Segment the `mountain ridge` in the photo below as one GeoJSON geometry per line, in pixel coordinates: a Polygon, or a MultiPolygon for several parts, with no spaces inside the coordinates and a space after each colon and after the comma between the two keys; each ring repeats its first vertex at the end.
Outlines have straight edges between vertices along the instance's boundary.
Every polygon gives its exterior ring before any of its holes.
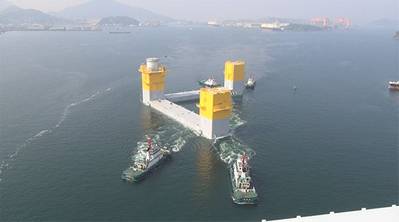
{"type": "Polygon", "coordinates": [[[133,18],[126,16],[114,16],[112,17],[106,17],[101,19],[97,24],[97,25],[102,26],[137,26],[140,24],[139,21],[133,18]]]}
{"type": "Polygon", "coordinates": [[[57,13],[58,16],[67,18],[72,19],[98,19],[106,17],[119,16],[128,16],[136,19],[142,21],[156,20],[163,21],[170,21],[174,19],[164,16],[143,8],[129,6],[114,0],[92,0],[76,6],[69,7],[57,13]]]}
{"type": "Polygon", "coordinates": [[[54,25],[65,24],[70,23],[70,21],[63,19],[50,15],[38,10],[32,9],[23,9],[18,7],[14,5],[10,5],[10,6],[0,11],[0,24],[14,24],[12,25],[30,24],[54,25]]]}

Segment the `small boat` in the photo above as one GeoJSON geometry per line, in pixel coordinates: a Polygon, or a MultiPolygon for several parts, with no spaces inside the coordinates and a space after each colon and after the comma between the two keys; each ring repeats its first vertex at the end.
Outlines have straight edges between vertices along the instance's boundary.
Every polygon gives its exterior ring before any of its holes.
{"type": "Polygon", "coordinates": [[[210,78],[206,80],[203,80],[199,81],[199,85],[202,87],[206,87],[213,88],[221,86],[215,79],[211,78],[210,78]]]}
{"type": "Polygon", "coordinates": [[[254,89],[256,85],[256,82],[254,78],[252,77],[251,77],[247,80],[247,84],[246,82],[245,87],[248,89],[254,89]]]}
{"type": "Polygon", "coordinates": [[[392,90],[399,90],[399,81],[394,82],[396,81],[390,81],[389,83],[389,87],[388,88],[392,90]]]}
{"type": "Polygon", "coordinates": [[[253,181],[251,177],[250,167],[248,163],[248,155],[244,154],[233,163],[230,168],[230,173],[232,188],[232,199],[234,203],[239,204],[256,204],[258,197],[254,185],[253,181]]]}
{"type": "Polygon", "coordinates": [[[146,157],[142,159],[135,159],[132,166],[125,170],[122,175],[122,179],[131,182],[136,182],[140,181],[149,173],[154,169],[164,160],[170,155],[170,151],[165,148],[160,148],[157,144],[153,144],[151,138],[147,137],[147,148],[144,152],[146,157]]]}

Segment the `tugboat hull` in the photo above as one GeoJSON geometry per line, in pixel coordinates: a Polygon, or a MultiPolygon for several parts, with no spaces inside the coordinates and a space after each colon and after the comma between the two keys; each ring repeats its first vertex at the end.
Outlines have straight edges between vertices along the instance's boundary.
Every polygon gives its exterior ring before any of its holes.
{"type": "Polygon", "coordinates": [[[221,85],[220,84],[208,85],[206,82],[206,80],[205,80],[198,81],[198,84],[202,87],[207,87],[211,88],[220,87],[221,85]]]}
{"type": "Polygon", "coordinates": [[[253,205],[257,204],[257,198],[255,197],[241,197],[241,195],[239,194],[234,194],[234,192],[232,195],[232,199],[235,204],[242,205],[253,205]]]}
{"type": "Polygon", "coordinates": [[[396,81],[392,81],[388,82],[389,86],[387,87],[391,90],[399,90],[399,81],[394,82],[396,81]]]}
{"type": "Polygon", "coordinates": [[[123,173],[121,179],[130,182],[139,182],[145,179],[146,176],[153,172],[161,163],[170,158],[170,156],[169,155],[165,155],[157,162],[149,168],[144,171],[134,171],[130,169],[125,170],[123,173]]]}
{"type": "Polygon", "coordinates": [[[393,91],[399,91],[399,86],[394,86],[390,85],[388,88],[393,91]]]}
{"type": "Polygon", "coordinates": [[[248,89],[253,89],[251,90],[255,89],[255,84],[251,85],[246,85],[245,88],[248,89]]]}
{"type": "Polygon", "coordinates": [[[232,192],[231,196],[233,201],[235,204],[244,205],[250,205],[257,204],[258,197],[256,192],[242,192],[237,189],[235,185],[234,178],[233,168],[231,165],[230,170],[230,175],[232,188],[232,192]]]}

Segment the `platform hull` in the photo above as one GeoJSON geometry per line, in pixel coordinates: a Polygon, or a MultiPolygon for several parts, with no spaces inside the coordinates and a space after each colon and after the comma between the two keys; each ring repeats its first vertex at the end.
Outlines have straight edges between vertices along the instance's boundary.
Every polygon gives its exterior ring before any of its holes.
{"type": "Polygon", "coordinates": [[[242,95],[243,93],[244,88],[245,88],[243,80],[235,80],[237,81],[229,80],[225,80],[224,85],[225,88],[232,90],[232,94],[238,95],[242,95]]]}
{"type": "Polygon", "coordinates": [[[229,119],[213,120],[211,120],[207,118],[201,117],[201,127],[203,136],[209,139],[212,139],[224,137],[228,135],[229,133],[229,119]]]}

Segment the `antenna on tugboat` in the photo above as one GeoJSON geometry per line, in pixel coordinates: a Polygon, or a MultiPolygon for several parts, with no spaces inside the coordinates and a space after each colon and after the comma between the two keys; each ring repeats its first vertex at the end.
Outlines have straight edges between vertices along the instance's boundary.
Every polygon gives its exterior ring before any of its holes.
{"type": "Polygon", "coordinates": [[[150,137],[148,135],[147,140],[148,147],[147,151],[150,151],[152,147],[152,141],[150,137]]]}
{"type": "Polygon", "coordinates": [[[248,162],[248,157],[246,153],[245,152],[242,156],[242,164],[245,166],[248,162]]]}

